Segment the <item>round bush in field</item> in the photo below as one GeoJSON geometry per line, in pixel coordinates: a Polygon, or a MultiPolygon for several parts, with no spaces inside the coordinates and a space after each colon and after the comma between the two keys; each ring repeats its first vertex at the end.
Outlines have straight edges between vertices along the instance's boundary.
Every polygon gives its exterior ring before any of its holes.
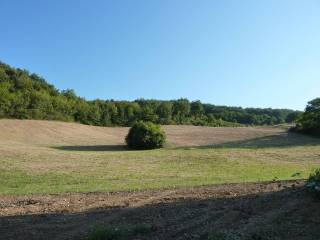
{"type": "Polygon", "coordinates": [[[149,149],[160,148],[164,145],[166,137],[164,132],[159,125],[154,124],[150,122],[136,122],[131,128],[126,138],[126,142],[129,148],[134,149],[149,149]]]}

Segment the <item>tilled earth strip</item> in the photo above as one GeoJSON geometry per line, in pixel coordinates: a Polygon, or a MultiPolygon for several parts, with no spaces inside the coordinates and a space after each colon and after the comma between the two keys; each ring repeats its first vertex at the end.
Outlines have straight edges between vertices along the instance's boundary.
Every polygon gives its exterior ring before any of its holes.
{"type": "Polygon", "coordinates": [[[139,224],[147,224],[153,227],[149,234],[138,234],[124,239],[212,239],[216,236],[223,236],[223,239],[299,239],[313,240],[320,239],[320,233],[318,229],[320,222],[320,202],[305,192],[303,188],[304,181],[282,181],[280,182],[218,185],[213,186],[131,192],[99,193],[74,193],[49,195],[0,196],[0,239],[86,239],[90,231],[97,226],[118,229],[125,228],[139,224]]]}

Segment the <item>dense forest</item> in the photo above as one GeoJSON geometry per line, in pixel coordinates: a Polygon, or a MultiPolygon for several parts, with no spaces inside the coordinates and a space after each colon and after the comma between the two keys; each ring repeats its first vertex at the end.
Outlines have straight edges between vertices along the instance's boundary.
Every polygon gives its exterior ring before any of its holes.
{"type": "Polygon", "coordinates": [[[292,122],[301,112],[285,109],[227,107],[208,104],[204,104],[199,101],[190,102],[189,100],[181,98],[181,99],[168,101],[139,99],[134,101],[95,100],[89,101],[77,96],[73,90],[58,90],[54,86],[49,84],[41,77],[36,74],[31,74],[26,70],[15,68],[0,62],[0,118],[37,119],[70,121],[74,121],[86,124],[102,126],[129,126],[138,120],[143,120],[161,124],[186,124],[214,126],[269,125],[292,122]]]}
{"type": "Polygon", "coordinates": [[[298,117],[296,127],[292,130],[295,130],[299,132],[320,136],[320,97],[308,102],[307,108],[306,106],[305,112],[298,117]]]}

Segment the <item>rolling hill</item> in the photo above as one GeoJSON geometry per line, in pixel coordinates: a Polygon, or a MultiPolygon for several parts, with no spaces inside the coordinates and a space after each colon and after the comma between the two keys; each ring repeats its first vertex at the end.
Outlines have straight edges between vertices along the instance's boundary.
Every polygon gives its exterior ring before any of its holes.
{"type": "Polygon", "coordinates": [[[163,149],[147,151],[130,151],[125,148],[123,140],[129,128],[117,127],[98,127],[72,123],[49,121],[1,119],[0,124],[0,154],[1,158],[0,173],[0,236],[7,239],[86,239],[97,226],[103,226],[104,231],[118,239],[280,239],[287,240],[297,239],[314,240],[320,237],[318,229],[319,219],[319,202],[303,192],[303,180],[320,162],[320,139],[288,132],[282,127],[213,128],[190,126],[164,126],[168,139],[168,145],[163,149]],[[299,175],[291,176],[298,171],[299,175]]]}
{"type": "MultiPolygon", "coordinates": [[[[71,123],[54,121],[22,120],[0,119],[0,127],[1,131],[0,142],[2,145],[6,142],[27,145],[42,145],[47,146],[68,144],[73,145],[123,145],[125,137],[128,131],[128,127],[102,127],[92,126],[75,123],[71,123]]],[[[253,139],[273,135],[285,134],[285,129],[274,127],[258,127],[236,128],[222,127],[218,128],[195,126],[173,125],[163,126],[168,138],[168,145],[172,147],[193,146],[204,146],[253,139]]]]}

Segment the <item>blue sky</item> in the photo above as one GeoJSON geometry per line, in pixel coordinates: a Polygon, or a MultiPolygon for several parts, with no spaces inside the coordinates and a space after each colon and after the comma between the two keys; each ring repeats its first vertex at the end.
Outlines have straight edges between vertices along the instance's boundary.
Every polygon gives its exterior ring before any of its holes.
{"type": "Polygon", "coordinates": [[[213,104],[249,107],[263,107],[303,109],[308,101],[319,96],[320,82],[320,1],[316,0],[239,0],[126,0],[56,0],[52,1],[34,0],[23,1],[13,0],[0,0],[0,19],[1,23],[0,42],[0,60],[16,67],[25,68],[40,75],[60,89],[73,88],[80,96],[90,99],[100,98],[105,99],[133,100],[138,98],[173,99],[183,97],[213,104]]]}

